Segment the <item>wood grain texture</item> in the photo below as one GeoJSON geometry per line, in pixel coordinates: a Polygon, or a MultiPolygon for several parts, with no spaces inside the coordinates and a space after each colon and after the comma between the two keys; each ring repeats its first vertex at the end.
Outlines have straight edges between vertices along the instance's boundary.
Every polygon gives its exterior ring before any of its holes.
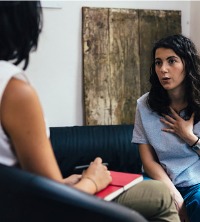
{"type": "Polygon", "coordinates": [[[125,9],[110,9],[109,17],[110,31],[109,29],[110,37],[110,47],[109,54],[110,60],[111,92],[111,124],[124,124],[133,122],[134,110],[136,103],[135,98],[138,98],[140,94],[140,88],[139,51],[138,26],[138,14],[135,10],[125,9]]]}
{"type": "Polygon", "coordinates": [[[103,125],[106,123],[111,124],[110,99],[110,81],[109,52],[109,36],[108,9],[88,8],[83,8],[83,54],[84,76],[84,93],[85,107],[86,121],[87,125],[103,125]]]}
{"type": "Polygon", "coordinates": [[[180,11],[146,10],[124,9],[82,7],[82,35],[83,57],[83,79],[84,99],[85,125],[130,124],[134,122],[136,103],[137,98],[148,90],[148,85],[150,62],[150,54],[153,42],[162,37],[170,34],[181,33],[181,16],[180,11]]]}
{"type": "Polygon", "coordinates": [[[149,89],[149,69],[151,65],[151,50],[153,46],[154,42],[160,39],[169,35],[176,34],[181,34],[181,12],[179,11],[163,10],[140,10],[138,11],[139,15],[139,21],[140,49],[140,73],[141,91],[141,95],[148,91],[149,89]]]}

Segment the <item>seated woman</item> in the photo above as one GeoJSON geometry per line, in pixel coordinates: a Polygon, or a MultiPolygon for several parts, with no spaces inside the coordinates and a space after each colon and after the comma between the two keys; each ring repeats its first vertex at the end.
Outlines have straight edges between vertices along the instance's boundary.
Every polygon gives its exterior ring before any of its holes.
{"type": "Polygon", "coordinates": [[[151,86],[150,91],[138,99],[134,130],[133,133],[133,142],[138,143],[141,157],[145,172],[151,177],[165,183],[170,190],[182,221],[186,221],[186,209],[190,222],[198,222],[200,215],[200,179],[199,175],[200,163],[200,104],[200,57],[194,44],[190,39],[182,35],[173,35],[162,39],[155,43],[152,52],[152,63],[150,75],[150,82],[151,86]]]}
{"type": "MultiPolygon", "coordinates": [[[[0,25],[1,29],[0,42],[0,104],[0,163],[13,167],[18,166],[25,170],[73,187],[93,195],[104,188],[110,183],[112,179],[106,166],[103,165],[101,158],[96,158],[90,165],[83,175],[73,175],[67,178],[62,178],[60,170],[58,166],[48,137],[42,109],[37,94],[29,82],[24,71],[27,67],[29,62],[29,55],[31,51],[36,49],[38,44],[38,39],[42,29],[42,9],[39,2],[35,1],[2,1],[0,4],[0,25]],[[23,70],[16,66],[24,62],[23,70]]],[[[179,219],[172,197],[164,184],[158,181],[146,181],[139,184],[120,196],[115,201],[139,212],[150,221],[179,221],[179,219]]]]}

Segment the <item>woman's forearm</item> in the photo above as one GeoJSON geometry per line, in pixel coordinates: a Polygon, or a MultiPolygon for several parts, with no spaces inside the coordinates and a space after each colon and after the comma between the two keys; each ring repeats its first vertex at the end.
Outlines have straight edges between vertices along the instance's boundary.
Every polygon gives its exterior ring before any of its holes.
{"type": "Polygon", "coordinates": [[[159,163],[155,162],[151,161],[153,162],[149,162],[148,164],[144,164],[143,166],[145,171],[151,178],[162,181],[166,184],[170,191],[171,191],[172,195],[179,195],[179,193],[178,191],[167,174],[163,168],[159,163]]]}
{"type": "Polygon", "coordinates": [[[166,172],[160,164],[157,156],[153,148],[150,144],[139,144],[139,150],[143,166],[143,167],[145,171],[151,178],[162,181],[166,184],[172,193],[173,193],[177,190],[176,189],[166,172]]]}

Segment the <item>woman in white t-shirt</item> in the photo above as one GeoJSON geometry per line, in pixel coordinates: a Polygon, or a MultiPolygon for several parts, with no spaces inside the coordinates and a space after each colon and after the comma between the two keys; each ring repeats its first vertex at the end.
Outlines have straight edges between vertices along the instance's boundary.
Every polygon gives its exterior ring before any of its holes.
{"type": "MultiPolygon", "coordinates": [[[[64,184],[69,185],[88,193],[93,194],[103,189],[110,183],[112,179],[106,166],[103,166],[101,158],[97,157],[90,165],[83,175],[73,175],[67,178],[63,178],[55,158],[47,133],[42,109],[37,95],[35,91],[29,83],[23,70],[19,69],[17,65],[24,61],[24,71],[28,65],[29,59],[29,53],[37,47],[39,35],[42,29],[42,10],[39,2],[35,1],[1,1],[0,4],[0,163],[13,167],[17,166],[25,170],[48,178],[64,184]]],[[[154,180],[150,181],[142,182],[126,192],[114,201],[124,205],[139,212],[150,221],[171,221],[175,222],[179,221],[178,215],[170,193],[166,191],[166,186],[162,183],[154,180]]]]}

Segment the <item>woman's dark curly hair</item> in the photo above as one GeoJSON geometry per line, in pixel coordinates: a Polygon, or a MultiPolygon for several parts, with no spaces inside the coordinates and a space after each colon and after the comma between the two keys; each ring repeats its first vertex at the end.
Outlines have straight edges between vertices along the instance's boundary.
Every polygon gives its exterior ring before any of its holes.
{"type": "Polygon", "coordinates": [[[168,95],[166,90],[161,85],[155,71],[155,53],[158,48],[165,48],[172,49],[181,59],[185,66],[185,70],[186,76],[184,81],[186,82],[186,93],[185,93],[188,104],[186,111],[186,114],[189,118],[194,111],[195,115],[195,123],[200,120],[200,58],[196,48],[194,44],[191,40],[186,37],[182,35],[173,35],[162,39],[155,43],[152,52],[152,64],[150,70],[150,82],[151,86],[147,102],[149,106],[152,110],[156,112],[160,115],[165,114],[169,114],[170,112],[169,107],[170,103],[170,99],[168,95]]]}
{"type": "Polygon", "coordinates": [[[27,68],[29,61],[29,53],[37,48],[39,35],[42,29],[42,24],[43,22],[41,5],[39,1],[1,1],[0,4],[0,60],[10,61],[17,65],[24,60],[23,70],[27,68]]]}

